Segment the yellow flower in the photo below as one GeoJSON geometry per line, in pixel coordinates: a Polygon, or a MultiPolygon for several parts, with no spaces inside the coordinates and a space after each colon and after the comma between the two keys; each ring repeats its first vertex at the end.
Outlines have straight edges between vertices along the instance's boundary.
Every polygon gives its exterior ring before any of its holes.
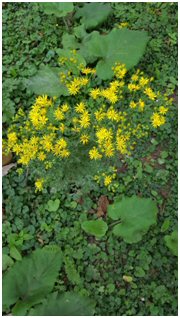
{"type": "Polygon", "coordinates": [[[124,77],[127,72],[125,65],[126,64],[115,63],[117,64],[113,67],[112,68],[113,71],[116,78],[120,79],[124,78],[124,77]]]}
{"type": "Polygon", "coordinates": [[[54,112],[54,115],[57,120],[63,120],[65,117],[63,112],[60,108],[59,106],[54,112]]]}
{"type": "Polygon", "coordinates": [[[36,99],[36,104],[40,106],[51,106],[53,103],[51,99],[50,98],[49,100],[47,95],[42,95],[44,96],[38,96],[36,99]]]}
{"type": "Polygon", "coordinates": [[[80,84],[83,86],[86,86],[88,84],[89,80],[88,78],[81,78],[80,84]]]}
{"type": "Polygon", "coordinates": [[[137,74],[133,74],[131,78],[133,82],[134,80],[136,82],[139,78],[137,74]]]}
{"type": "Polygon", "coordinates": [[[87,134],[83,134],[80,138],[81,143],[85,144],[84,145],[88,143],[89,141],[89,136],[87,134]]]}
{"type": "Polygon", "coordinates": [[[59,127],[60,130],[63,134],[65,130],[65,125],[62,123],[59,127]]]}
{"type": "Polygon", "coordinates": [[[8,145],[10,148],[14,146],[14,145],[17,141],[17,136],[15,132],[11,132],[9,133],[8,134],[8,145]]]}
{"type": "Polygon", "coordinates": [[[156,95],[151,88],[149,88],[149,87],[145,89],[144,92],[151,100],[155,100],[156,96],[156,95]]]}
{"type": "Polygon", "coordinates": [[[147,78],[141,77],[139,81],[139,85],[142,87],[146,86],[149,82],[150,80],[147,78]]]}
{"type": "Polygon", "coordinates": [[[104,185],[107,186],[110,184],[111,184],[112,181],[112,177],[110,176],[106,176],[104,179],[104,185]]]}
{"type": "Polygon", "coordinates": [[[69,84],[66,85],[70,94],[71,95],[75,95],[79,92],[80,88],[80,83],[74,80],[75,81],[73,81],[69,84]]]}
{"type": "Polygon", "coordinates": [[[40,143],[47,152],[50,152],[51,151],[53,147],[52,142],[53,139],[53,135],[47,135],[43,136],[43,138],[40,142],[40,143]]]}
{"type": "Polygon", "coordinates": [[[65,104],[63,104],[62,107],[62,112],[64,112],[64,113],[68,111],[69,109],[69,107],[67,103],[65,104]]]}
{"type": "Polygon", "coordinates": [[[123,28],[127,28],[129,25],[129,23],[127,22],[121,22],[118,26],[118,28],[121,28],[119,29],[123,28]]]}
{"type": "Polygon", "coordinates": [[[41,151],[40,153],[39,151],[38,158],[40,161],[44,161],[46,157],[45,153],[41,151]]]}
{"type": "Polygon", "coordinates": [[[151,117],[152,124],[154,128],[156,128],[164,124],[165,124],[165,117],[161,115],[159,115],[156,111],[151,117]]]}
{"type": "Polygon", "coordinates": [[[89,111],[84,111],[80,117],[79,123],[80,123],[81,128],[86,128],[90,126],[90,116],[88,112],[89,111]]]}
{"type": "Polygon", "coordinates": [[[143,102],[140,98],[139,101],[139,103],[138,101],[140,111],[143,111],[144,109],[145,104],[144,101],[143,102]]]}
{"type": "Polygon", "coordinates": [[[92,89],[90,92],[90,96],[94,99],[96,100],[100,95],[100,89],[98,88],[94,88],[96,89],[92,89]]]}
{"type": "Polygon", "coordinates": [[[91,68],[83,68],[81,71],[82,73],[86,75],[91,74],[95,74],[96,72],[96,70],[91,68]]]}
{"type": "Polygon", "coordinates": [[[106,113],[102,111],[104,110],[104,108],[100,108],[99,110],[94,113],[96,120],[100,122],[101,121],[106,117],[106,113]]]}
{"type": "Polygon", "coordinates": [[[131,91],[135,91],[140,89],[140,86],[136,84],[132,83],[129,83],[131,84],[128,84],[128,89],[131,91]]]}
{"type": "Polygon", "coordinates": [[[103,158],[102,157],[102,155],[101,155],[96,147],[93,147],[89,152],[90,159],[93,160],[94,159],[95,160],[103,158]]]}
{"type": "Polygon", "coordinates": [[[41,191],[43,190],[44,179],[42,177],[41,179],[37,179],[35,183],[36,189],[36,191],[34,192],[41,191]]]}
{"type": "Polygon", "coordinates": [[[134,109],[135,107],[136,109],[137,104],[133,101],[131,101],[130,104],[130,108],[134,109]]]}
{"type": "Polygon", "coordinates": [[[119,121],[119,115],[117,111],[112,107],[110,107],[107,112],[107,117],[109,120],[113,120],[117,122],[119,121]]]}
{"type": "Polygon", "coordinates": [[[105,89],[101,91],[101,95],[107,99],[113,104],[117,102],[118,100],[118,98],[114,91],[115,90],[111,87],[106,89],[105,89]]]}
{"type": "Polygon", "coordinates": [[[160,114],[164,115],[165,114],[168,112],[168,108],[164,107],[165,106],[160,106],[159,110],[160,114]]]}
{"type": "Polygon", "coordinates": [[[62,158],[66,158],[70,156],[70,154],[69,150],[65,149],[62,149],[60,153],[60,155],[62,158]]]}
{"type": "Polygon", "coordinates": [[[85,110],[85,103],[83,102],[81,102],[75,106],[75,109],[77,113],[83,113],[85,110]]]}

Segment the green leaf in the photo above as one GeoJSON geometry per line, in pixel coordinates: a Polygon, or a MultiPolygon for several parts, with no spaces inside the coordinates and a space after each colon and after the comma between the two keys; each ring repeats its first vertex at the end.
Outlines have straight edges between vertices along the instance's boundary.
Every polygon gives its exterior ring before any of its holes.
{"type": "Polygon", "coordinates": [[[133,279],[131,276],[123,275],[123,280],[128,283],[130,283],[134,280],[133,279]]]}
{"type": "Polygon", "coordinates": [[[93,316],[95,311],[94,309],[95,305],[93,301],[86,297],[73,293],[68,293],[70,292],[66,293],[62,294],[64,295],[59,295],[56,297],[54,297],[54,294],[49,295],[49,297],[45,300],[43,304],[38,306],[34,309],[30,311],[29,315],[32,316],[93,316]]]}
{"type": "Polygon", "coordinates": [[[81,46],[80,52],[88,61],[98,60],[96,70],[99,77],[104,80],[109,79],[113,76],[112,66],[117,62],[119,62],[126,65],[126,68],[129,69],[137,64],[144,53],[148,38],[146,31],[137,31],[125,29],[118,30],[114,29],[107,35],[101,35],[95,31],[90,34],[90,36],[85,38],[81,46]]]}
{"type": "Polygon", "coordinates": [[[4,276],[3,279],[3,308],[5,309],[9,308],[9,306],[14,304],[19,299],[23,299],[23,302],[28,302],[32,301],[32,298],[40,300],[51,291],[53,287],[59,271],[61,267],[62,263],[62,253],[58,247],[51,246],[46,248],[36,250],[28,257],[24,257],[21,262],[16,262],[4,276]]]}
{"type": "Polygon", "coordinates": [[[64,33],[62,37],[62,44],[64,49],[75,49],[79,47],[79,44],[76,39],[75,36],[67,33],[64,33]]]}
{"type": "Polygon", "coordinates": [[[77,8],[75,16],[76,19],[81,18],[81,23],[84,24],[84,25],[86,29],[90,29],[95,27],[103,23],[108,17],[112,12],[112,9],[110,5],[109,4],[95,3],[89,3],[83,5],[85,6],[77,8]]]}
{"type": "Polygon", "coordinates": [[[20,253],[15,246],[12,246],[10,249],[10,256],[16,260],[19,261],[23,260],[22,259],[22,257],[20,253]]]}
{"type": "Polygon", "coordinates": [[[77,271],[73,260],[68,257],[66,257],[65,260],[65,271],[69,280],[72,284],[77,285],[81,284],[81,279],[79,273],[77,271]]]}
{"type": "Polygon", "coordinates": [[[14,264],[14,260],[13,262],[12,258],[5,254],[2,254],[2,269],[3,271],[6,270],[6,269],[14,264]]]}
{"type": "Polygon", "coordinates": [[[105,235],[108,228],[107,224],[102,220],[94,220],[90,221],[84,221],[82,224],[82,229],[88,234],[93,235],[98,238],[100,238],[105,235]]]}
{"type": "Polygon", "coordinates": [[[178,256],[178,231],[176,230],[174,231],[169,235],[167,235],[164,237],[167,247],[169,248],[173,255],[178,256]]]}
{"type": "Polygon", "coordinates": [[[39,3],[40,8],[44,11],[44,13],[48,14],[49,15],[53,14],[58,17],[63,17],[67,15],[68,13],[73,11],[74,7],[72,2],[64,2],[66,3],[60,2],[54,2],[56,3],[50,2],[46,2],[44,3],[39,3]]]}
{"type": "Polygon", "coordinates": [[[170,225],[170,220],[168,219],[164,221],[161,227],[161,232],[164,232],[168,230],[170,225]]]}
{"type": "Polygon", "coordinates": [[[82,24],[76,27],[74,27],[73,32],[78,39],[80,39],[84,38],[87,34],[87,32],[86,32],[84,24],[82,24]]]}
{"type": "Polygon", "coordinates": [[[36,75],[25,81],[27,88],[29,88],[34,93],[38,95],[43,95],[43,94],[47,95],[51,97],[57,96],[58,97],[62,95],[67,96],[69,95],[67,88],[60,82],[60,78],[59,74],[61,70],[60,68],[50,68],[49,66],[45,66],[45,67],[39,70],[36,75]]]}
{"type": "Polygon", "coordinates": [[[53,202],[53,200],[49,200],[47,204],[47,208],[49,212],[56,212],[58,209],[60,205],[60,200],[58,199],[54,200],[53,202]]]}
{"type": "Polygon", "coordinates": [[[120,224],[114,226],[113,233],[117,236],[119,236],[123,238],[125,242],[130,243],[135,243],[141,240],[143,235],[147,232],[150,226],[156,223],[156,218],[158,210],[155,202],[150,199],[141,198],[134,196],[130,198],[125,196],[121,201],[116,202],[113,204],[108,206],[108,215],[114,220],[120,220],[120,224]]]}

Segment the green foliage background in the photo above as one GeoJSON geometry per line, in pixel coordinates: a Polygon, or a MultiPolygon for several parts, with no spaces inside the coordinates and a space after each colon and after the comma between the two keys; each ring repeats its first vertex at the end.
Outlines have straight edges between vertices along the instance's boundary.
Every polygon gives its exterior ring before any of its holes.
{"type": "MultiPolygon", "coordinates": [[[[63,292],[74,291],[86,296],[90,296],[96,303],[95,315],[160,315],[164,316],[177,315],[177,259],[166,244],[165,236],[170,235],[177,227],[177,111],[169,115],[172,122],[171,126],[159,131],[148,144],[140,144],[134,153],[134,157],[127,160],[127,164],[120,167],[119,176],[119,186],[116,193],[108,193],[106,188],[98,187],[82,197],[81,188],[72,188],[65,192],[56,187],[35,195],[32,177],[27,174],[19,176],[12,170],[3,180],[3,202],[5,209],[3,228],[3,254],[10,256],[11,260],[6,258],[5,268],[12,266],[12,260],[18,260],[19,255],[27,255],[34,249],[50,243],[60,245],[66,258],[62,266],[62,270],[57,280],[53,291],[63,292]],[[81,223],[89,219],[96,219],[96,215],[91,213],[97,209],[98,199],[101,195],[108,195],[109,201],[123,195],[130,196],[135,194],[147,198],[155,199],[158,205],[158,211],[157,225],[152,226],[149,232],[144,235],[142,241],[130,245],[115,236],[110,232],[99,240],[87,235],[81,228],[81,223]],[[123,281],[123,275],[132,277],[132,282],[123,281]],[[12,246],[16,248],[15,253],[10,253],[12,246]]],[[[11,124],[12,116],[20,106],[26,111],[34,100],[34,96],[30,90],[26,89],[25,80],[34,75],[40,67],[49,64],[54,67],[58,66],[56,49],[62,47],[62,34],[67,31],[63,20],[52,15],[47,15],[40,11],[36,3],[8,3],[3,9],[3,132],[6,136],[6,129],[11,124]]],[[[155,84],[163,91],[168,88],[176,93],[177,77],[177,3],[122,3],[112,3],[113,13],[109,19],[98,27],[99,32],[109,32],[116,23],[129,22],[129,29],[147,31],[150,37],[145,55],[138,65],[150,76],[155,76],[155,84]]]]}

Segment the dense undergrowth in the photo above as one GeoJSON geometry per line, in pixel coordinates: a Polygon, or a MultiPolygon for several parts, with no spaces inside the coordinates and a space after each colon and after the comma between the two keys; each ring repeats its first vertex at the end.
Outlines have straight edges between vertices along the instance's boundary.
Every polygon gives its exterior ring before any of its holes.
{"type": "MultiPolygon", "coordinates": [[[[109,191],[105,186],[96,185],[90,192],[86,184],[81,187],[70,186],[65,192],[61,185],[45,189],[39,193],[35,193],[34,178],[28,171],[20,175],[13,168],[3,180],[3,206],[4,210],[3,225],[3,254],[10,255],[15,260],[20,260],[22,256],[30,254],[34,249],[49,244],[56,244],[60,246],[65,257],[61,271],[54,287],[54,291],[62,292],[69,291],[75,291],[82,295],[88,296],[96,302],[95,315],[159,315],[163,316],[177,315],[177,259],[166,246],[164,237],[177,228],[177,105],[174,99],[174,108],[169,112],[170,123],[152,134],[148,142],[141,142],[130,156],[122,163],[117,174],[118,187],[113,191],[109,191]],[[110,226],[109,220],[106,216],[106,208],[107,200],[111,203],[118,197],[123,195],[130,196],[135,195],[146,198],[151,198],[156,201],[158,208],[158,215],[157,224],[151,227],[149,231],[139,243],[127,244],[121,239],[116,237],[110,232],[104,237],[99,240],[85,234],[81,227],[81,223],[88,219],[96,219],[99,212],[110,226]]],[[[40,66],[47,63],[53,66],[57,66],[57,60],[56,49],[61,46],[61,38],[65,29],[63,21],[52,16],[47,16],[37,9],[35,3],[8,3],[3,10],[3,132],[3,136],[7,135],[7,128],[11,125],[13,116],[18,109],[22,107],[25,113],[34,102],[34,96],[31,91],[26,88],[25,79],[35,74],[40,66]]],[[[145,53],[138,66],[150,77],[155,77],[153,85],[163,92],[173,90],[175,95],[177,80],[177,3],[112,3],[113,10],[113,16],[97,29],[105,33],[117,24],[128,23],[127,28],[134,30],[147,30],[150,38],[145,53]]]]}

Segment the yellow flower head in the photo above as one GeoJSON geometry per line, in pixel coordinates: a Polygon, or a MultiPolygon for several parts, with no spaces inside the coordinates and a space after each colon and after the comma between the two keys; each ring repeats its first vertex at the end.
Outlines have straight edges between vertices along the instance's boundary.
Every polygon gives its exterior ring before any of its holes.
{"type": "Polygon", "coordinates": [[[35,183],[36,191],[37,192],[38,191],[42,191],[43,189],[44,180],[42,177],[41,179],[37,179],[35,183]]]}
{"type": "Polygon", "coordinates": [[[95,160],[103,158],[102,157],[102,155],[101,155],[96,147],[93,147],[89,152],[90,159],[93,160],[94,159],[95,160]]]}
{"type": "Polygon", "coordinates": [[[89,136],[87,134],[83,134],[82,136],[81,134],[80,141],[81,143],[85,145],[86,144],[89,142],[89,136]]]}

